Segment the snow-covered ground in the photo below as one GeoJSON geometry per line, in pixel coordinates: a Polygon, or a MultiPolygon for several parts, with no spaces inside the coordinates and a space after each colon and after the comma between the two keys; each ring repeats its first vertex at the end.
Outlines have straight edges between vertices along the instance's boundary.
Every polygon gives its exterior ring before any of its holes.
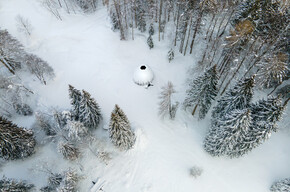
{"type": "MultiPolygon", "coordinates": [[[[135,40],[120,41],[118,33],[111,30],[106,8],[100,8],[93,14],[87,15],[62,13],[63,21],[58,20],[41,6],[40,0],[0,0],[0,27],[7,30],[24,44],[27,50],[38,55],[49,63],[55,69],[56,77],[45,86],[32,83],[34,90],[39,96],[38,105],[39,109],[51,106],[57,106],[61,108],[69,108],[68,84],[90,92],[102,109],[104,119],[103,124],[96,133],[103,144],[99,150],[104,150],[112,153],[112,159],[106,164],[102,162],[91,153],[85,153],[79,163],[70,163],[62,158],[57,152],[54,144],[48,144],[40,147],[33,156],[23,161],[14,161],[4,164],[1,168],[0,175],[27,180],[35,184],[39,188],[46,185],[47,179],[45,173],[38,171],[37,165],[44,161],[56,171],[63,170],[70,166],[80,168],[83,178],[80,184],[80,191],[90,191],[93,181],[99,180],[97,184],[104,184],[104,192],[186,192],[190,191],[205,192],[267,192],[273,181],[290,176],[290,134],[283,130],[272,135],[270,139],[262,145],[243,157],[237,159],[221,158],[213,158],[203,150],[202,143],[210,121],[209,116],[200,122],[179,108],[175,121],[161,120],[158,116],[158,98],[161,86],[165,85],[168,81],[172,81],[178,92],[173,99],[182,103],[185,94],[187,73],[188,69],[196,63],[196,59],[201,54],[200,47],[196,46],[194,54],[186,57],[176,54],[176,58],[169,64],[167,58],[167,53],[170,48],[170,43],[157,41],[157,35],[153,36],[155,47],[150,51],[146,43],[147,34],[137,34],[135,40]],[[108,125],[110,114],[115,104],[119,105],[127,115],[137,135],[137,141],[134,148],[126,152],[119,152],[110,144],[107,132],[104,128],[108,125]],[[153,82],[154,86],[147,89],[135,84],[133,80],[134,70],[142,64],[149,65],[155,76],[153,82]],[[28,18],[33,27],[32,35],[28,37],[17,31],[15,17],[19,15],[28,18]],[[202,176],[195,178],[190,176],[190,170],[194,165],[203,168],[202,176]]],[[[19,124],[28,127],[33,123],[33,118],[22,118],[14,120],[19,124]]],[[[284,119],[290,116],[284,114],[284,119]]]]}

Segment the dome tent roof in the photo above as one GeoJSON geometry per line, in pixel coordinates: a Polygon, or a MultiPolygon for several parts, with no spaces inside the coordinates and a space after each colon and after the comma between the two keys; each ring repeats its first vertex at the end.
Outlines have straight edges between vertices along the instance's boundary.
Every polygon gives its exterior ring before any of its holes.
{"type": "Polygon", "coordinates": [[[142,65],[140,66],[135,70],[133,79],[136,84],[141,85],[146,85],[150,84],[153,80],[154,79],[154,75],[152,71],[149,66],[145,65],[142,65]]]}

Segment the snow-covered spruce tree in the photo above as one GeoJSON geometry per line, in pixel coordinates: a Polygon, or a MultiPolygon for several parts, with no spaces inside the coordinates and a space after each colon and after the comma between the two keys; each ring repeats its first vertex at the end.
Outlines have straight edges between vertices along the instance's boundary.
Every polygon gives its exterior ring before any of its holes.
{"type": "Polygon", "coordinates": [[[261,100],[257,103],[251,105],[252,117],[253,122],[250,127],[247,136],[247,151],[251,151],[254,148],[258,146],[266,140],[270,138],[272,132],[276,132],[278,130],[277,123],[277,122],[281,120],[284,111],[286,107],[286,106],[282,104],[282,100],[280,96],[279,96],[275,98],[271,97],[266,100],[261,100]]]}
{"type": "Polygon", "coordinates": [[[81,122],[87,127],[91,129],[93,129],[97,128],[102,118],[101,111],[99,106],[95,100],[95,99],[91,97],[91,95],[87,92],[83,90],[83,97],[82,97],[79,110],[80,110],[79,121],[81,122]]]}
{"type": "Polygon", "coordinates": [[[167,55],[168,57],[169,64],[174,58],[174,53],[173,49],[170,49],[167,55]]]}
{"type": "Polygon", "coordinates": [[[78,148],[72,143],[70,142],[66,142],[60,141],[58,145],[58,149],[59,153],[61,153],[65,159],[73,161],[79,158],[80,156],[80,152],[78,148]]]}
{"type": "Polygon", "coordinates": [[[234,110],[229,113],[224,115],[221,119],[217,120],[216,124],[212,126],[207,135],[204,142],[204,149],[213,156],[226,155],[232,157],[237,157],[241,156],[247,152],[247,148],[246,141],[248,140],[247,136],[248,130],[252,122],[250,109],[245,109],[243,110],[234,110]]]}
{"type": "Polygon", "coordinates": [[[36,144],[32,131],[21,128],[4,118],[0,116],[0,157],[7,160],[21,159],[29,156],[34,153],[34,148],[36,144]]]}
{"type": "Polygon", "coordinates": [[[150,35],[147,40],[147,43],[150,49],[152,49],[154,46],[153,40],[151,36],[152,35],[150,35]]]}
{"type": "Polygon", "coordinates": [[[115,105],[115,108],[112,113],[109,127],[109,132],[110,138],[113,144],[121,150],[127,150],[133,147],[134,144],[136,139],[135,136],[134,132],[131,129],[130,123],[129,122],[124,112],[122,111],[118,105],[115,105]]]}
{"type": "Polygon", "coordinates": [[[5,177],[3,177],[0,181],[0,191],[3,192],[29,192],[33,190],[34,186],[33,184],[30,184],[25,181],[18,181],[14,179],[9,179],[5,177]]]}
{"type": "Polygon", "coordinates": [[[161,90],[162,88],[161,94],[159,98],[161,100],[159,104],[159,114],[163,119],[168,113],[170,118],[170,119],[174,119],[179,104],[177,101],[173,106],[171,99],[173,93],[177,93],[176,92],[172,83],[169,81],[166,86],[162,87],[161,90]]]}
{"type": "Polygon", "coordinates": [[[130,123],[126,115],[120,107],[116,104],[114,110],[111,112],[118,115],[125,123],[129,125],[130,123]]]}
{"type": "Polygon", "coordinates": [[[289,192],[290,190],[290,178],[285,178],[287,179],[284,179],[277,181],[272,184],[271,189],[270,187],[271,192],[289,192]]]}
{"type": "Polygon", "coordinates": [[[152,22],[149,27],[149,36],[150,36],[154,35],[155,30],[154,32],[154,26],[152,22]]]}
{"type": "Polygon", "coordinates": [[[227,91],[225,95],[220,98],[217,103],[212,112],[212,120],[214,124],[214,121],[222,117],[226,114],[228,114],[232,111],[236,109],[241,109],[239,110],[245,109],[249,107],[253,96],[254,78],[255,76],[250,77],[252,78],[247,78],[243,80],[241,80],[232,88],[227,91]]]}
{"type": "Polygon", "coordinates": [[[216,65],[215,65],[209,69],[203,74],[195,79],[189,84],[189,88],[186,92],[187,96],[184,102],[184,107],[187,108],[193,108],[192,113],[192,115],[194,115],[196,111],[197,107],[199,107],[199,119],[203,119],[207,113],[211,106],[211,102],[214,100],[217,95],[218,91],[217,89],[218,77],[216,67],[216,65]]]}
{"type": "Polygon", "coordinates": [[[69,85],[69,97],[71,101],[71,104],[73,108],[73,112],[74,120],[79,120],[80,110],[80,106],[82,98],[83,97],[81,91],[75,88],[71,85],[69,85]]]}

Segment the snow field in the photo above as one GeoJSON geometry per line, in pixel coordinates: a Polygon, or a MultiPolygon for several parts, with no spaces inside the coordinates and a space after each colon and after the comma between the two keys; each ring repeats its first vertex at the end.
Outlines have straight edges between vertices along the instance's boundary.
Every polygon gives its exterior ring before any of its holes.
{"type": "MultiPolygon", "coordinates": [[[[105,182],[103,189],[107,192],[186,192],[190,191],[205,192],[266,192],[274,180],[290,176],[290,142],[289,135],[282,131],[272,135],[271,139],[245,156],[239,159],[213,158],[203,150],[202,143],[210,122],[209,114],[203,121],[199,121],[179,108],[175,121],[161,120],[158,116],[158,99],[160,88],[171,80],[177,92],[173,99],[182,103],[186,88],[187,70],[194,64],[202,51],[196,46],[194,55],[184,57],[178,54],[170,64],[167,60],[167,53],[170,48],[170,44],[165,42],[158,42],[156,34],[153,36],[154,48],[150,51],[146,43],[148,33],[136,34],[135,40],[119,41],[119,33],[111,31],[106,9],[100,7],[96,13],[89,15],[62,13],[63,21],[58,20],[42,7],[39,1],[33,0],[0,0],[0,27],[7,29],[14,36],[21,41],[28,50],[36,54],[48,62],[55,69],[56,77],[45,86],[40,85],[36,82],[30,83],[39,97],[38,103],[38,110],[50,106],[58,106],[62,108],[69,108],[68,83],[79,89],[83,89],[91,93],[101,107],[104,119],[96,134],[101,143],[96,148],[111,152],[112,158],[107,165],[87,150],[78,163],[71,163],[62,159],[61,155],[57,153],[54,144],[48,144],[39,148],[35,155],[23,161],[15,161],[7,163],[1,168],[0,175],[27,180],[33,183],[39,188],[46,185],[46,178],[45,173],[30,170],[37,169],[36,165],[45,161],[57,172],[71,166],[79,168],[81,164],[84,178],[80,184],[80,191],[95,191],[91,183],[99,177],[98,184],[105,182]],[[119,105],[126,114],[137,136],[137,140],[133,149],[126,152],[118,152],[109,141],[108,134],[102,127],[108,125],[110,118],[110,114],[115,104],[119,105]],[[135,69],[142,64],[148,64],[155,75],[153,82],[154,86],[147,89],[137,85],[132,80],[135,69]],[[15,17],[19,15],[28,18],[34,29],[31,37],[27,37],[17,31],[15,17]],[[203,169],[202,175],[196,179],[190,176],[189,171],[192,166],[197,166],[203,169]]],[[[14,121],[28,128],[33,123],[33,119],[22,118],[14,121]]]]}

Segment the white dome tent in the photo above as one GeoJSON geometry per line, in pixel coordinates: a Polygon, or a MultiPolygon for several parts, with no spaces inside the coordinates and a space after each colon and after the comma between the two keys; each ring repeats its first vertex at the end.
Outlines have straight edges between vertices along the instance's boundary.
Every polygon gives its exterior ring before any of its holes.
{"type": "Polygon", "coordinates": [[[142,65],[135,70],[133,79],[136,84],[142,86],[148,86],[146,87],[152,86],[152,82],[154,78],[154,75],[152,71],[149,66],[145,65],[142,65]]]}

